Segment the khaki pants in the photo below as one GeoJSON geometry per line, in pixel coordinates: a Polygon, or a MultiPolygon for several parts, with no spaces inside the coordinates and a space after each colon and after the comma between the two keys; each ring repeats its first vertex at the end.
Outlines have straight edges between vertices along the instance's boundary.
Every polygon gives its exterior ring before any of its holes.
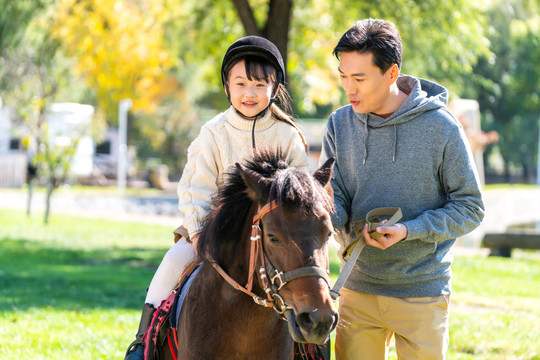
{"type": "Polygon", "coordinates": [[[439,360],[446,359],[446,354],[449,342],[449,295],[415,298],[399,298],[366,294],[343,288],[341,292],[339,309],[340,317],[336,332],[335,349],[337,360],[383,360],[387,358],[390,341],[394,334],[398,359],[402,360],[417,359],[424,360],[435,359],[439,360]]]}

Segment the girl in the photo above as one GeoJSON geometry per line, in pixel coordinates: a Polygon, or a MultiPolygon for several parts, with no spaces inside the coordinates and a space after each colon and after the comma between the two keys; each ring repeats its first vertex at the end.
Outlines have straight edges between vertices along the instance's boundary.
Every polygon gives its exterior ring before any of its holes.
{"type": "Polygon", "coordinates": [[[285,74],[283,59],[278,49],[272,42],[257,36],[247,36],[236,41],[227,50],[222,63],[221,73],[224,90],[232,106],[224,112],[216,116],[202,127],[199,136],[193,141],[188,150],[188,160],[178,186],[179,208],[183,216],[183,225],[175,230],[175,244],[165,255],[153,278],[148,291],[136,339],[128,348],[125,360],[143,359],[144,344],[140,339],[150,324],[154,311],[175,287],[186,265],[196,256],[194,249],[203,220],[209,212],[211,196],[222,182],[225,174],[234,163],[251,157],[256,149],[274,149],[281,148],[291,166],[305,166],[307,161],[306,156],[306,142],[301,132],[292,120],[289,97],[283,85],[285,74]],[[280,102],[281,108],[274,103],[276,99],[280,102]]]}

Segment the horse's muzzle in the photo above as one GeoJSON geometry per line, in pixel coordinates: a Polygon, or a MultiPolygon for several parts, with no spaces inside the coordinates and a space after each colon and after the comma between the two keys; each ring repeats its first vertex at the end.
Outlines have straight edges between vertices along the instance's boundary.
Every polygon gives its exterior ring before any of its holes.
{"type": "Polygon", "coordinates": [[[332,331],[336,328],[339,317],[338,313],[333,309],[328,312],[319,311],[317,309],[310,311],[303,311],[296,315],[292,310],[285,311],[284,316],[287,320],[289,331],[294,341],[300,343],[312,343],[322,345],[326,340],[332,331]]]}

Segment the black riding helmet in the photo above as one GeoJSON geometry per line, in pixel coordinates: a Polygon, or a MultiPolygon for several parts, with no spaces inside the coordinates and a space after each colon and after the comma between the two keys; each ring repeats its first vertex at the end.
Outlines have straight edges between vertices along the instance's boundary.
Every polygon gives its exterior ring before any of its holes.
{"type": "Polygon", "coordinates": [[[277,73],[277,77],[271,101],[273,101],[278,87],[285,79],[285,67],[281,54],[275,45],[270,41],[262,37],[252,35],[241,38],[233,43],[228,49],[223,59],[222,63],[221,72],[222,82],[228,96],[229,98],[229,92],[227,82],[227,76],[234,61],[240,57],[244,57],[250,55],[257,56],[263,58],[272,64],[277,73]]]}

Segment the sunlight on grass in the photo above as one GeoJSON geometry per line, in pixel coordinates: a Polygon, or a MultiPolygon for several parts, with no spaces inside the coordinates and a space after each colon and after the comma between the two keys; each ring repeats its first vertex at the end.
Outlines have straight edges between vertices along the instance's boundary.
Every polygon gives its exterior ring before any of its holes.
{"type": "MultiPolygon", "coordinates": [[[[0,359],[121,359],[137,328],[141,308],[145,295],[144,291],[163,255],[172,244],[169,227],[56,215],[49,225],[43,225],[40,214],[28,219],[22,211],[0,210],[0,337],[10,340],[8,346],[0,345],[0,359]]],[[[515,250],[512,258],[469,256],[457,256],[453,266],[453,290],[451,307],[449,359],[486,360],[520,359],[540,360],[540,256],[539,252],[515,250]]],[[[340,266],[334,245],[330,251],[332,277],[335,282],[340,266]]],[[[395,347],[392,342],[389,360],[396,360],[395,347]]]]}
{"type": "Polygon", "coordinates": [[[449,358],[454,359],[540,359],[540,285],[540,255],[536,252],[515,251],[513,258],[499,258],[457,257],[454,263],[453,293],[450,320],[451,324],[450,333],[451,340],[449,358]]]}
{"type": "Polygon", "coordinates": [[[17,311],[0,313],[0,324],[10,324],[10,326],[0,326],[0,337],[10,340],[10,347],[0,346],[0,359],[71,359],[75,360],[86,359],[123,359],[124,349],[129,344],[125,335],[133,333],[136,329],[133,324],[135,317],[133,311],[115,309],[111,310],[95,310],[82,312],[72,311],[58,311],[53,308],[33,309],[25,311],[17,311]]]}
{"type": "Polygon", "coordinates": [[[34,214],[29,218],[21,211],[0,209],[0,225],[2,225],[1,236],[12,238],[23,237],[28,240],[75,249],[118,248],[128,248],[141,247],[147,249],[167,248],[173,245],[172,229],[164,226],[142,224],[131,222],[122,222],[99,219],[81,218],[57,214],[53,217],[48,225],[43,224],[41,212],[34,214]]]}

